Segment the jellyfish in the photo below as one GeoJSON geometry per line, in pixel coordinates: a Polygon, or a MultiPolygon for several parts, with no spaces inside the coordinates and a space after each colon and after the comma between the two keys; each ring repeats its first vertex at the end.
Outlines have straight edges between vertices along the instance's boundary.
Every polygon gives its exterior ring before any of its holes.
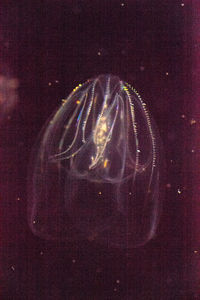
{"type": "Polygon", "coordinates": [[[28,186],[28,220],[30,228],[34,234],[47,239],[70,241],[81,240],[92,241],[108,247],[132,248],[144,245],[154,237],[156,233],[161,210],[162,150],[161,143],[157,127],[146,106],[139,94],[132,86],[113,75],[100,75],[77,86],[66,99],[63,99],[60,106],[47,121],[38,138],[33,148],[29,165],[28,186]]]}

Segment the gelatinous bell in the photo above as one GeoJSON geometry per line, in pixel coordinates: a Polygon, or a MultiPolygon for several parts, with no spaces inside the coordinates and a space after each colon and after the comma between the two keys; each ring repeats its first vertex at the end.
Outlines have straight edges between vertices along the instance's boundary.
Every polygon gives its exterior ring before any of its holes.
{"type": "Polygon", "coordinates": [[[115,76],[111,75],[100,75],[75,88],[45,125],[32,151],[28,183],[28,221],[33,233],[47,239],[74,240],[88,239],[93,240],[108,246],[130,248],[142,245],[149,241],[155,234],[160,212],[160,188],[161,148],[158,132],[155,124],[149,114],[145,104],[135,89],[115,76]]]}

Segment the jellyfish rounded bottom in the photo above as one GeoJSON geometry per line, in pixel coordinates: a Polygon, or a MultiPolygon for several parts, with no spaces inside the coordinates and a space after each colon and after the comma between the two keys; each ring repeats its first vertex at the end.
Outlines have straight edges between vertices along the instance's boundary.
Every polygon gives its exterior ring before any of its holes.
{"type": "Polygon", "coordinates": [[[31,191],[29,194],[32,196],[29,200],[28,218],[30,227],[34,234],[46,239],[69,241],[86,240],[93,241],[108,247],[131,248],[140,246],[146,243],[154,237],[158,221],[159,207],[155,200],[158,199],[158,185],[151,197],[152,201],[148,201],[144,202],[146,195],[144,191],[143,181],[138,178],[136,184],[137,188],[133,191],[131,179],[121,184],[112,184],[108,183],[92,182],[85,179],[78,179],[67,175],[67,181],[65,171],[61,172],[52,167],[44,174],[38,174],[34,178],[34,185],[30,185],[31,191]],[[48,182],[48,189],[41,188],[48,182]],[[56,181],[55,178],[61,179],[56,181]]]}

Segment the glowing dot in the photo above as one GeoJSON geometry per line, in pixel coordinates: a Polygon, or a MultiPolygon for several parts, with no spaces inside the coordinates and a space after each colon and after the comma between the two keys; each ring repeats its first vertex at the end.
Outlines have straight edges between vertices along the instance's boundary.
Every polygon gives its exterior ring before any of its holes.
{"type": "Polygon", "coordinates": [[[57,80],[55,80],[55,83],[59,83],[59,81],[57,80]]]}
{"type": "Polygon", "coordinates": [[[169,183],[167,184],[166,185],[166,186],[168,189],[171,188],[171,184],[169,183]]]}
{"type": "Polygon", "coordinates": [[[120,282],[119,278],[118,280],[117,278],[116,283],[119,284],[120,282]]]}
{"type": "Polygon", "coordinates": [[[36,224],[36,220],[33,220],[33,224],[36,224]]]}
{"type": "Polygon", "coordinates": [[[104,162],[104,168],[106,168],[108,163],[108,159],[107,158],[104,162]]]}
{"type": "Polygon", "coordinates": [[[193,149],[190,151],[193,153],[196,151],[193,149]]]}
{"type": "Polygon", "coordinates": [[[103,193],[101,191],[97,194],[101,195],[103,193]]]}
{"type": "Polygon", "coordinates": [[[169,74],[167,71],[166,73],[165,73],[167,77],[169,74]]]}
{"type": "Polygon", "coordinates": [[[99,52],[98,50],[97,55],[100,56],[101,54],[100,50],[99,52]]]}
{"type": "Polygon", "coordinates": [[[117,288],[114,288],[115,293],[117,290],[117,288]]]}
{"type": "Polygon", "coordinates": [[[181,194],[181,190],[179,189],[177,190],[178,194],[181,194]]]}
{"type": "Polygon", "coordinates": [[[50,82],[47,84],[50,86],[53,84],[50,82]]]}
{"type": "Polygon", "coordinates": [[[129,195],[132,195],[131,191],[130,193],[129,191],[129,195]]]}
{"type": "Polygon", "coordinates": [[[185,119],[187,117],[183,114],[182,113],[181,118],[185,119]]]}
{"type": "Polygon", "coordinates": [[[20,201],[21,200],[20,197],[17,197],[17,201],[20,201]]]}
{"type": "Polygon", "coordinates": [[[137,152],[140,153],[142,151],[138,149],[137,152]]]}
{"type": "Polygon", "coordinates": [[[184,7],[184,3],[181,3],[181,6],[184,7]]]}
{"type": "Polygon", "coordinates": [[[144,66],[140,66],[140,71],[144,71],[145,67],[144,66]]]}
{"type": "Polygon", "coordinates": [[[72,263],[75,263],[77,261],[74,259],[72,259],[72,263]]]}
{"type": "Polygon", "coordinates": [[[194,250],[194,253],[197,254],[199,252],[196,250],[194,250]]]}
{"type": "Polygon", "coordinates": [[[80,100],[77,100],[76,103],[79,104],[80,102],[80,100]]]}
{"type": "Polygon", "coordinates": [[[125,5],[125,3],[121,3],[121,6],[124,7],[125,5]]]}
{"type": "Polygon", "coordinates": [[[12,271],[15,271],[15,267],[13,266],[11,266],[12,271]]]}
{"type": "Polygon", "coordinates": [[[191,119],[190,122],[191,125],[196,124],[196,120],[195,119],[191,119]]]}

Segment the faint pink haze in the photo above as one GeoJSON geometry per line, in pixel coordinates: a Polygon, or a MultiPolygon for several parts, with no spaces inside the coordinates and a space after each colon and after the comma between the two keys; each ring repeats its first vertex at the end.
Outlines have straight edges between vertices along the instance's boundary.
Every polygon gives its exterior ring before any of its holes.
{"type": "Polygon", "coordinates": [[[10,78],[7,76],[0,74],[0,123],[7,118],[9,118],[9,113],[11,113],[18,101],[18,97],[17,90],[19,83],[17,78],[10,78]]]}

